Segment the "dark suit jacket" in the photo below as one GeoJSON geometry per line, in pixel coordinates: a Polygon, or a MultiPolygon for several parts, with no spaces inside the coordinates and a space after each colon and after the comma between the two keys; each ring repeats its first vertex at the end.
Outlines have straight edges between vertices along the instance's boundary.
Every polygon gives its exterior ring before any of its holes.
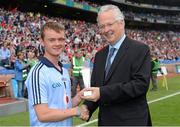
{"type": "Polygon", "coordinates": [[[117,53],[105,80],[104,76],[106,60],[108,53],[108,46],[98,52],[95,57],[94,70],[93,68],[91,83],[93,87],[100,87],[100,97],[99,101],[95,102],[85,101],[85,103],[90,111],[90,117],[94,111],[99,107],[98,124],[99,126],[104,125],[108,126],[109,125],[129,126],[132,125],[132,126],[137,125],[137,126],[142,125],[142,126],[151,125],[151,120],[148,106],[146,98],[146,94],[148,90],[149,86],[150,76],[151,65],[150,60],[150,51],[148,46],[144,44],[130,39],[126,37],[120,48],[117,53]]]}

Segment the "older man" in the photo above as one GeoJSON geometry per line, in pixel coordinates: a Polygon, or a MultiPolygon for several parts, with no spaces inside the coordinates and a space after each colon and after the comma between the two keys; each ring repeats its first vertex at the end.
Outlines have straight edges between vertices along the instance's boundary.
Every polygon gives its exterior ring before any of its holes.
{"type": "Polygon", "coordinates": [[[150,51],[148,46],[142,43],[132,40],[126,36],[125,31],[125,24],[124,17],[122,13],[117,6],[111,5],[106,5],[101,7],[97,18],[99,29],[101,33],[109,43],[109,45],[103,49],[98,52],[95,57],[95,61],[93,70],[92,75],[91,83],[92,87],[90,88],[84,89],[84,91],[89,90],[93,91],[91,96],[84,96],[82,91],[81,97],[90,101],[85,101],[84,107],[87,107],[90,112],[90,116],[99,106],[98,125],[101,126],[114,126],[112,125],[121,126],[151,126],[151,121],[150,114],[146,98],[146,94],[148,90],[149,86],[151,65],[150,56],[150,51]]]}

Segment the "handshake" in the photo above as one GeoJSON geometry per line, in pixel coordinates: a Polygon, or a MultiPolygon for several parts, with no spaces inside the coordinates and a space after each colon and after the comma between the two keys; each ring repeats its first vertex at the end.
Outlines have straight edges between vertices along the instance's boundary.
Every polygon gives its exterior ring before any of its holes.
{"type": "Polygon", "coordinates": [[[82,100],[86,100],[95,102],[99,100],[100,96],[99,87],[88,87],[90,88],[85,88],[78,93],[77,94],[77,95],[72,99],[75,105],[73,105],[78,107],[76,107],[77,111],[77,116],[79,116],[82,120],[87,121],[89,118],[89,111],[87,106],[83,104],[84,105],[78,106],[77,106],[81,101],[82,100]],[[84,95],[85,92],[89,92],[87,91],[91,91],[92,94],[90,95],[84,95]]]}
{"type": "Polygon", "coordinates": [[[89,118],[89,111],[86,105],[82,104],[84,105],[78,106],[77,107],[77,116],[81,119],[85,121],[87,121],[89,118]]]}

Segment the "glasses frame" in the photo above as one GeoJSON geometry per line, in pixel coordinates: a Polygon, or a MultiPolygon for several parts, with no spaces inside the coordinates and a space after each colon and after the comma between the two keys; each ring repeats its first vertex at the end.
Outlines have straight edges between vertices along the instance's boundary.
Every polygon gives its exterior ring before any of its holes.
{"type": "Polygon", "coordinates": [[[101,31],[105,29],[105,27],[111,27],[118,21],[120,20],[116,20],[111,23],[109,23],[102,25],[98,25],[98,26],[101,31]]]}

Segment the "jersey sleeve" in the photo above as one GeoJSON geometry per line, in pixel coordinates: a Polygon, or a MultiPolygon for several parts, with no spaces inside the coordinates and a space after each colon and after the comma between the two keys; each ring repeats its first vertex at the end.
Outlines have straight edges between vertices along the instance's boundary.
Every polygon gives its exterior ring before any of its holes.
{"type": "Polygon", "coordinates": [[[29,74],[25,83],[27,87],[28,91],[28,98],[32,104],[33,105],[45,103],[48,103],[47,88],[47,83],[48,85],[47,81],[48,79],[45,74],[43,74],[42,66],[38,66],[34,68],[29,74]]]}

